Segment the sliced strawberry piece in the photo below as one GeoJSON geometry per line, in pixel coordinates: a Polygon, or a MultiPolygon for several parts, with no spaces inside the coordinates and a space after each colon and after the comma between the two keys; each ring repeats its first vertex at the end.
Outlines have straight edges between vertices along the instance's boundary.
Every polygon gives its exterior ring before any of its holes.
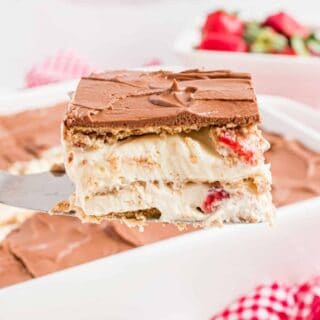
{"type": "Polygon", "coordinates": [[[247,45],[243,39],[239,36],[234,35],[230,34],[224,34],[215,32],[211,32],[206,34],[205,34],[199,46],[199,49],[212,50],[225,51],[229,51],[246,52],[248,48],[247,49],[247,45]]]}
{"type": "Polygon", "coordinates": [[[204,213],[212,213],[217,207],[221,201],[230,197],[229,193],[228,193],[224,190],[221,188],[210,188],[208,191],[207,197],[205,199],[203,203],[201,208],[204,213]]]}
{"type": "Polygon", "coordinates": [[[292,17],[287,14],[283,12],[280,12],[270,16],[265,20],[264,25],[272,27],[274,29],[290,38],[293,36],[297,35],[303,38],[307,38],[310,34],[310,30],[306,27],[302,25],[292,17]]]}
{"type": "Polygon", "coordinates": [[[253,161],[254,153],[252,150],[249,150],[244,147],[240,142],[236,140],[236,138],[229,135],[225,133],[225,134],[222,135],[218,137],[219,142],[223,144],[230,149],[236,154],[242,158],[246,161],[251,163],[253,161]]]}
{"type": "Polygon", "coordinates": [[[242,36],[244,31],[244,23],[236,16],[238,15],[228,13],[222,10],[217,11],[213,12],[208,15],[202,29],[203,33],[215,32],[220,33],[235,34],[234,35],[242,36]]]}

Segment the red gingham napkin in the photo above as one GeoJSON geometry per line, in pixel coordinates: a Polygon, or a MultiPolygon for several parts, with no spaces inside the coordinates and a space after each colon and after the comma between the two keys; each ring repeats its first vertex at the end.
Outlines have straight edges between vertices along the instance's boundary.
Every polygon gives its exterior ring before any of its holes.
{"type": "MultiPolygon", "coordinates": [[[[75,79],[88,75],[93,72],[98,72],[99,70],[96,66],[90,63],[85,59],[72,50],[68,50],[66,51],[62,51],[57,54],[46,59],[33,67],[26,75],[25,81],[26,83],[26,87],[34,87],[44,85],[51,83],[75,79]]],[[[160,59],[154,58],[145,63],[144,66],[154,66],[159,65],[162,63],[160,59]]]]}
{"type": "Polygon", "coordinates": [[[211,320],[320,320],[320,277],[319,277],[299,285],[291,286],[282,285],[275,283],[268,285],[262,285],[258,287],[250,294],[241,297],[230,305],[222,312],[212,317],[211,320]]]}
{"type": "Polygon", "coordinates": [[[33,87],[66,80],[70,80],[80,78],[80,77],[89,75],[92,72],[97,72],[98,68],[84,59],[83,57],[79,56],[76,52],[71,50],[62,51],[54,56],[49,57],[42,62],[34,66],[26,75],[25,81],[26,83],[26,87],[33,87]]]}

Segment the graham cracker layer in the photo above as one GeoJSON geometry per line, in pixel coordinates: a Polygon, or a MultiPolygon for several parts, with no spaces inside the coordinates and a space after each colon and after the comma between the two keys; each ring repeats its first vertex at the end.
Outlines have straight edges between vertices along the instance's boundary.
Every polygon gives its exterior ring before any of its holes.
{"type": "Polygon", "coordinates": [[[68,200],[59,202],[51,211],[50,214],[57,215],[67,215],[76,216],[80,217],[82,221],[94,223],[100,223],[105,220],[109,221],[118,220],[125,220],[139,223],[140,222],[144,222],[149,219],[156,220],[160,218],[161,214],[159,210],[155,208],[149,208],[144,210],[140,210],[121,212],[112,212],[105,216],[97,216],[91,215],[93,216],[86,215],[82,212],[81,208],[72,208],[68,200]]]}

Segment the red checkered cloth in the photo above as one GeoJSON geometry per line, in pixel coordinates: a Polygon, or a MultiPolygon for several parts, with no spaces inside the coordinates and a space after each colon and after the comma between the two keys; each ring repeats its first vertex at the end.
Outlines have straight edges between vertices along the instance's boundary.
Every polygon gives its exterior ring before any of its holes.
{"type": "Polygon", "coordinates": [[[320,277],[299,285],[291,286],[282,285],[275,283],[268,285],[263,285],[256,288],[251,294],[241,297],[229,306],[222,312],[212,317],[211,320],[320,320],[320,277]]]}
{"type": "MultiPolygon", "coordinates": [[[[67,80],[77,79],[83,76],[86,76],[93,72],[98,72],[99,68],[92,64],[72,50],[68,50],[66,51],[62,51],[54,56],[49,57],[42,62],[34,66],[26,75],[25,82],[27,87],[29,88],[67,80]]],[[[154,58],[145,63],[144,66],[154,66],[159,65],[162,63],[160,59],[154,58]]]]}
{"type": "Polygon", "coordinates": [[[69,50],[67,51],[62,51],[54,56],[49,57],[42,62],[34,66],[26,75],[25,82],[27,87],[34,87],[56,82],[75,79],[88,75],[92,72],[97,72],[98,68],[94,65],[90,63],[84,58],[80,56],[74,51],[69,50]]]}
{"type": "Polygon", "coordinates": [[[162,64],[162,61],[158,58],[154,58],[150,60],[149,60],[142,65],[147,67],[150,66],[157,66],[162,64]]]}

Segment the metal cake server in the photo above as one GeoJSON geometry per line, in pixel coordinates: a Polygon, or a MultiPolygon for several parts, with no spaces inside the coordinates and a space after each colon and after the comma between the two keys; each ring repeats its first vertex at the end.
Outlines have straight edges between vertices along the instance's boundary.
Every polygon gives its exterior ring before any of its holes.
{"type": "MultiPolygon", "coordinates": [[[[20,175],[13,175],[6,172],[0,171],[0,203],[11,206],[21,208],[44,212],[48,212],[59,202],[63,200],[67,200],[74,191],[74,187],[73,184],[66,173],[59,173],[45,172],[37,174],[20,175]]],[[[173,221],[177,223],[195,223],[201,221],[192,221],[181,219],[173,221]]],[[[149,218],[146,221],[159,222],[164,222],[157,219],[149,218]]]]}
{"type": "Polygon", "coordinates": [[[62,200],[67,200],[74,190],[74,186],[65,173],[57,173],[47,172],[36,174],[32,174],[19,176],[0,171],[0,203],[12,206],[46,212],[53,208],[55,204],[62,200]]]}

